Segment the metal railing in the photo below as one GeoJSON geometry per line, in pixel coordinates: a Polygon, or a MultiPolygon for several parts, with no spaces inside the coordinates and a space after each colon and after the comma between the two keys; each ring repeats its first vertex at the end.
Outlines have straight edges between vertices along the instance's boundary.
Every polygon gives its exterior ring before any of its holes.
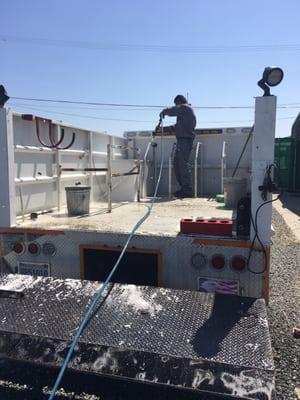
{"type": "MultiPolygon", "coordinates": [[[[197,142],[196,147],[194,161],[194,197],[197,198],[198,196],[198,162],[199,152],[200,146],[202,150],[202,144],[201,142],[197,142]]],[[[202,176],[201,177],[201,188],[203,184],[202,180],[202,176]]],[[[202,155],[200,158],[202,164],[202,155]]],[[[202,175],[202,167],[200,170],[202,175]]],[[[202,191],[201,189],[201,193],[202,195],[202,191]]]]}
{"type": "Polygon", "coordinates": [[[224,140],[222,146],[221,164],[221,194],[225,193],[224,192],[224,179],[226,172],[226,146],[227,144],[224,140]]]}
{"type": "Polygon", "coordinates": [[[107,147],[107,189],[108,209],[108,213],[111,213],[112,209],[112,178],[117,177],[136,175],[138,176],[137,183],[137,201],[140,202],[141,184],[141,163],[142,165],[141,156],[141,150],[136,147],[117,145],[108,144],[107,147]],[[130,171],[123,173],[112,173],[112,149],[120,149],[125,150],[132,151],[136,153],[135,165],[130,171]]]}
{"type": "Polygon", "coordinates": [[[173,162],[176,149],[177,145],[176,141],[175,144],[174,142],[172,148],[168,162],[168,190],[169,198],[173,197],[172,196],[172,174],[173,162]]]}
{"type": "MultiPolygon", "coordinates": [[[[129,176],[136,175],[138,176],[137,183],[137,201],[140,202],[141,196],[140,197],[141,189],[141,150],[135,147],[118,145],[107,144],[107,167],[95,168],[97,167],[77,168],[65,168],[60,165],[58,167],[58,175],[61,179],[63,172],[83,172],[92,174],[93,173],[102,172],[106,173],[107,196],[108,206],[107,212],[111,214],[112,208],[112,193],[113,189],[112,182],[112,178],[129,176]],[[135,152],[136,157],[135,162],[135,166],[130,170],[126,172],[113,172],[112,169],[113,149],[119,149],[131,151],[135,152]]],[[[91,185],[92,188],[92,179],[90,179],[91,185]]],[[[86,177],[88,178],[88,174],[86,177]]]]}

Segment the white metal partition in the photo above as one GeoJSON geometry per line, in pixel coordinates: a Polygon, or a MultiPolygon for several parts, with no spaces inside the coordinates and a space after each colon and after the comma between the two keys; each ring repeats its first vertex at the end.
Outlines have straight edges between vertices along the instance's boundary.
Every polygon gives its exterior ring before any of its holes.
{"type": "MultiPolygon", "coordinates": [[[[190,163],[192,168],[194,192],[197,190],[197,196],[213,196],[222,192],[222,169],[224,172],[225,176],[231,176],[242,150],[251,128],[246,126],[245,128],[230,128],[229,132],[225,132],[220,134],[204,134],[196,135],[194,142],[194,148],[191,156],[190,163]],[[223,142],[226,142],[226,167],[224,170],[224,147],[223,142]],[[234,133],[231,132],[235,129],[234,133]]],[[[176,191],[172,159],[176,137],[173,135],[164,137],[164,161],[162,177],[158,193],[161,195],[170,196],[170,190],[176,191]]],[[[148,174],[145,178],[147,189],[147,195],[151,197],[153,189],[153,182],[155,179],[155,174],[161,159],[161,150],[160,137],[156,137],[155,141],[157,145],[152,153],[150,152],[148,156],[148,174]]],[[[126,132],[125,136],[132,145],[141,148],[142,154],[142,158],[145,153],[152,133],[149,131],[138,131],[134,132],[126,132]]],[[[250,178],[252,163],[252,137],[249,142],[240,164],[238,172],[238,176],[248,178],[248,188],[250,191],[250,178]]]]}
{"type": "MultiPolygon", "coordinates": [[[[101,170],[107,167],[107,144],[113,145],[111,162],[113,174],[119,174],[131,170],[135,165],[134,160],[128,158],[128,151],[121,146],[126,146],[126,139],[65,124],[58,121],[51,121],[53,132],[53,140],[58,141],[62,129],[64,133],[64,139],[58,148],[50,148],[51,144],[49,140],[49,124],[40,122],[38,130],[45,146],[42,146],[37,136],[37,130],[36,117],[30,115],[26,118],[3,107],[0,111],[0,136],[1,153],[0,166],[2,172],[0,176],[1,192],[0,203],[1,207],[0,226],[14,226],[16,216],[24,216],[33,212],[47,212],[54,209],[60,210],[65,204],[65,187],[79,182],[91,186],[91,202],[106,202],[107,186],[106,172],[101,170]],[[61,149],[71,141],[74,132],[75,140],[71,148],[61,149]]],[[[135,201],[137,194],[137,176],[132,175],[122,179],[116,177],[114,189],[112,193],[112,201],[135,201]]]]}

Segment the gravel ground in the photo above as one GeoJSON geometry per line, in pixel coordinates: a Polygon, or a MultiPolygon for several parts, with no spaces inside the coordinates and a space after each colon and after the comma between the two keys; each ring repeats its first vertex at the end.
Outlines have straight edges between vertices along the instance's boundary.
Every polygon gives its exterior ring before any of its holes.
{"type": "Polygon", "coordinates": [[[271,336],[274,352],[274,356],[276,371],[276,400],[281,400],[300,399],[296,394],[295,388],[300,386],[300,339],[295,339],[292,334],[293,326],[300,326],[300,244],[293,235],[281,216],[277,211],[273,209],[273,223],[276,233],[273,239],[273,244],[271,253],[270,303],[268,311],[271,336]]]}

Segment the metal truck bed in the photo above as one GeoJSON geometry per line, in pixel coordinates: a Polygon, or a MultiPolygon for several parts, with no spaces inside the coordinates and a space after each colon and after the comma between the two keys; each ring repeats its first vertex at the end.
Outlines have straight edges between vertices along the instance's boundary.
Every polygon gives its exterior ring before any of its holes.
{"type": "MultiPolygon", "coordinates": [[[[244,399],[271,399],[274,387],[274,368],[264,300],[251,298],[130,285],[111,284],[88,324],[70,363],[65,385],[73,381],[73,387],[92,388],[105,399],[160,398],[157,393],[165,393],[162,398],[195,399],[237,398],[244,399]],[[118,396],[113,392],[119,390],[121,384],[123,388],[118,396]]],[[[30,276],[9,274],[0,276],[0,340],[1,366],[0,379],[7,379],[11,370],[11,380],[32,380],[33,370],[36,383],[52,385],[55,374],[62,363],[72,336],[100,283],[67,279],[35,278],[30,276]]]]}
{"type": "MultiPolygon", "coordinates": [[[[130,232],[135,223],[144,215],[149,205],[149,200],[145,200],[140,203],[135,202],[129,203],[115,203],[111,214],[107,213],[107,203],[93,203],[91,206],[90,215],[75,217],[68,217],[66,209],[64,209],[60,212],[55,211],[47,214],[39,215],[37,219],[32,221],[29,217],[23,222],[18,221],[18,227],[37,229],[72,230],[122,233],[126,233],[130,232]]],[[[137,233],[149,234],[170,235],[174,236],[178,234],[180,219],[186,217],[203,217],[232,218],[232,210],[224,207],[224,203],[218,203],[212,199],[203,198],[193,199],[159,199],[156,203],[152,213],[148,220],[143,224],[137,233]]]]}

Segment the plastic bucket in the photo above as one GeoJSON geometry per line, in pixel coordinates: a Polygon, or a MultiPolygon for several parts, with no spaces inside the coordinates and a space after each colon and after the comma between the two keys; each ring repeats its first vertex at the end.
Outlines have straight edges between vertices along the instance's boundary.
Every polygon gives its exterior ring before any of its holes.
{"type": "Polygon", "coordinates": [[[237,204],[238,202],[241,198],[246,196],[247,192],[247,178],[231,177],[224,177],[224,202],[226,207],[233,208],[237,208],[237,204]]]}
{"type": "Polygon", "coordinates": [[[89,214],[90,204],[90,194],[91,186],[83,186],[79,185],[75,186],[65,187],[68,213],[69,216],[75,216],[89,214]]]}

